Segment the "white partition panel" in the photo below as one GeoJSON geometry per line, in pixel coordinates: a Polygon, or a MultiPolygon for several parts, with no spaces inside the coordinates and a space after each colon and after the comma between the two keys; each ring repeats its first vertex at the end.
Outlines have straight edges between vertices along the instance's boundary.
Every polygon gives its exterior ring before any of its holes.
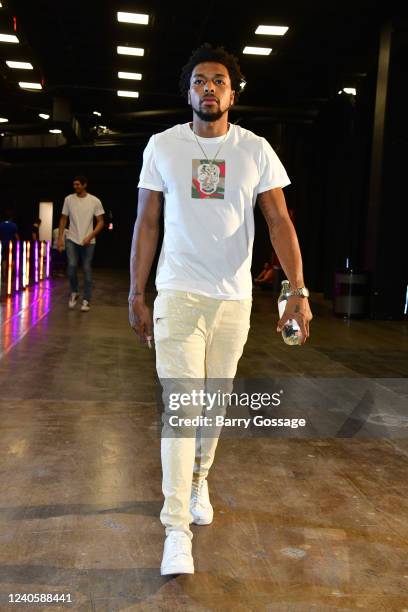
{"type": "Polygon", "coordinates": [[[52,241],[53,217],[53,202],[40,202],[39,207],[39,217],[42,221],[40,228],[40,240],[52,241]]]}

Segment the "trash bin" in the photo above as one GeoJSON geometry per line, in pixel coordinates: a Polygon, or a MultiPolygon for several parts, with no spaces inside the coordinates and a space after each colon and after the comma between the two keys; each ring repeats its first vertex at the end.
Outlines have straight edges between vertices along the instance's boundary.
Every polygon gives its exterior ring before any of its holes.
{"type": "Polygon", "coordinates": [[[345,270],[337,271],[335,275],[334,302],[333,306],[334,314],[346,317],[364,317],[368,315],[368,275],[366,272],[347,269],[345,270]]]}

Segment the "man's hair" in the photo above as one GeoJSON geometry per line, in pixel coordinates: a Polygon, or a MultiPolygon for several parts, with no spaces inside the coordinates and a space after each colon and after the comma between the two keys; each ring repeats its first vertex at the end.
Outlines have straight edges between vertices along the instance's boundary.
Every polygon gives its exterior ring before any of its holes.
{"type": "Polygon", "coordinates": [[[78,181],[83,185],[87,184],[88,182],[87,178],[83,175],[78,175],[73,178],[73,182],[76,181],[78,181]]]}
{"type": "Polygon", "coordinates": [[[181,93],[185,98],[190,88],[191,75],[194,69],[198,64],[205,62],[216,62],[221,64],[227,68],[230,77],[232,89],[235,91],[235,100],[238,100],[241,90],[241,83],[246,80],[241,72],[237,57],[229,53],[222,47],[213,47],[208,43],[204,43],[193,52],[188,61],[182,69],[179,84],[181,93]]]}

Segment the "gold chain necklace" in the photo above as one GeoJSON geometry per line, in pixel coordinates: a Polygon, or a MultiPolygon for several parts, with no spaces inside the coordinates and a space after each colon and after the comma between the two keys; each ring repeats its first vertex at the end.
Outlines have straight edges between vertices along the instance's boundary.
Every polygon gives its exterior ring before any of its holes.
{"type": "Polygon", "coordinates": [[[221,149],[224,144],[227,137],[229,133],[229,128],[227,131],[215,155],[212,160],[209,159],[204,149],[198,139],[196,134],[192,128],[192,130],[196,141],[204,155],[205,160],[212,168],[214,165],[214,161],[216,160],[219,153],[221,149]]]}

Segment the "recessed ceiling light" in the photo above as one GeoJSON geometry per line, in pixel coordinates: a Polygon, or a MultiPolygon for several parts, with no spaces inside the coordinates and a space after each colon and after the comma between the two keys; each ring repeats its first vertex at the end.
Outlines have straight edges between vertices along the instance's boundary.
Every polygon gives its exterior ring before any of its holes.
{"type": "Polygon", "coordinates": [[[24,89],[32,89],[41,90],[42,88],[42,87],[41,83],[27,82],[19,82],[19,86],[24,89]]]}
{"type": "Polygon", "coordinates": [[[356,88],[346,87],[342,89],[344,90],[343,91],[348,94],[355,95],[356,95],[356,88]]]}
{"type": "Polygon", "coordinates": [[[17,43],[19,43],[19,39],[14,35],[4,34],[0,34],[0,42],[17,43]]]}
{"type": "Polygon", "coordinates": [[[250,46],[246,46],[243,51],[244,54],[264,55],[268,55],[272,52],[272,48],[254,47],[250,46]]]}
{"type": "Polygon", "coordinates": [[[50,118],[50,115],[48,114],[43,113],[39,113],[39,117],[46,120],[50,118]]]}
{"type": "Polygon", "coordinates": [[[9,121],[7,118],[0,117],[0,123],[5,123],[9,121]]]}
{"type": "Polygon", "coordinates": [[[123,55],[139,56],[143,56],[144,54],[144,49],[142,48],[131,47],[125,46],[117,46],[117,53],[123,55]]]}
{"type": "Polygon", "coordinates": [[[139,92],[135,91],[131,91],[119,90],[118,89],[117,94],[119,97],[123,97],[138,98],[139,96],[139,92]]]}
{"type": "Polygon", "coordinates": [[[30,70],[34,69],[32,64],[28,62],[14,61],[6,61],[6,63],[9,68],[16,69],[30,70]]]}
{"type": "Polygon", "coordinates": [[[135,80],[140,80],[142,79],[142,75],[141,73],[129,72],[118,72],[118,78],[124,79],[135,80]]]}
{"type": "Polygon", "coordinates": [[[49,132],[53,134],[61,134],[62,132],[62,130],[58,129],[50,129],[49,132]]]}
{"type": "Polygon", "coordinates": [[[149,21],[149,15],[145,14],[134,13],[124,12],[117,12],[117,18],[119,22],[130,23],[136,24],[147,25],[149,21]]]}
{"type": "Polygon", "coordinates": [[[287,32],[289,28],[285,26],[277,26],[259,25],[255,31],[255,34],[262,35],[271,35],[282,36],[287,32]]]}
{"type": "Polygon", "coordinates": [[[93,115],[97,116],[99,117],[103,115],[98,111],[93,111],[93,115]]]}

